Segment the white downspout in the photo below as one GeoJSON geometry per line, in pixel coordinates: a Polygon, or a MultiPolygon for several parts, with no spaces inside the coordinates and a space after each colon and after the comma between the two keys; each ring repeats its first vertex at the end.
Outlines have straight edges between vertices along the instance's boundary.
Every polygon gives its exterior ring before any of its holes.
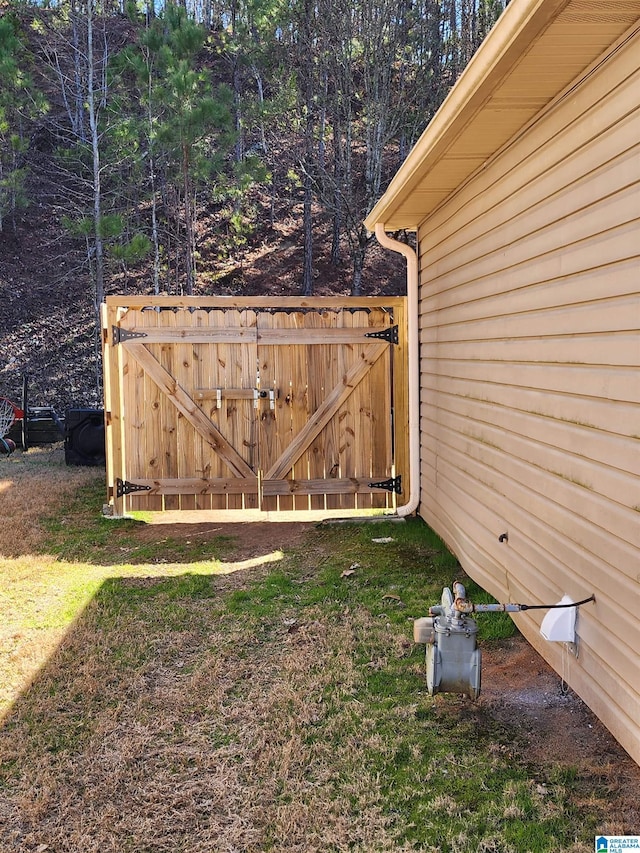
{"type": "Polygon", "coordinates": [[[408,365],[409,443],[410,491],[408,502],[397,509],[397,515],[403,517],[414,513],[418,507],[420,492],[420,445],[419,422],[419,339],[418,312],[418,260],[416,252],[408,245],[392,238],[387,234],[383,223],[375,223],[375,234],[378,241],[382,246],[403,255],[407,261],[408,365]]]}

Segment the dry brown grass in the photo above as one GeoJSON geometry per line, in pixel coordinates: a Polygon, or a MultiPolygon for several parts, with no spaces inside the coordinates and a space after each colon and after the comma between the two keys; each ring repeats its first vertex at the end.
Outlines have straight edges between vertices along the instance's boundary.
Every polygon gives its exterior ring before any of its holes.
{"type": "MultiPolygon", "coordinates": [[[[631,826],[637,812],[636,797],[622,793],[623,784],[640,782],[606,733],[598,732],[600,756],[611,755],[620,772],[620,790],[603,789],[592,760],[571,794],[571,777],[562,768],[557,780],[542,761],[532,770],[517,770],[518,752],[508,738],[528,736],[517,728],[518,708],[505,719],[503,702],[426,701],[422,689],[422,663],[407,640],[408,624],[401,608],[396,622],[386,613],[398,603],[364,568],[337,583],[358,585],[369,603],[344,604],[311,596],[300,606],[298,589],[315,594],[325,565],[334,558],[336,536],[311,533],[303,548],[304,558],[281,598],[268,586],[270,569],[242,563],[111,565],[63,563],[43,553],[41,518],[60,506],[60,496],[97,477],[95,471],[64,469],[55,455],[13,460],[1,473],[11,485],[0,492],[0,512],[13,511],[22,539],[1,538],[0,565],[4,620],[0,630],[0,677],[13,698],[0,733],[0,853],[342,853],[447,853],[589,851],[580,823],[589,812],[602,816],[601,828],[631,826]],[[548,821],[567,844],[520,848],[506,839],[505,826],[548,821]],[[78,616],[71,626],[59,616],[71,608],[78,616]],[[372,600],[383,601],[385,610],[372,617],[372,600]],[[448,787],[455,771],[463,786],[448,787]],[[414,846],[401,839],[420,837],[414,846]]],[[[349,566],[363,545],[344,537],[342,559],[349,566]]],[[[585,748],[594,744],[590,718],[566,736],[584,735],[585,748]]],[[[275,546],[262,532],[259,544],[245,550],[256,555],[275,546]]],[[[425,549],[410,558],[426,559],[425,549]]]]}
{"type": "Polygon", "coordinates": [[[47,617],[50,612],[61,607],[66,592],[64,584],[58,581],[55,564],[49,556],[40,553],[44,535],[43,518],[55,513],[57,507],[80,486],[97,478],[96,470],[65,467],[62,444],[50,448],[35,448],[26,453],[17,452],[9,457],[0,457],[0,604],[2,615],[0,626],[0,712],[4,709],[27,684],[57,647],[66,630],[66,626],[52,623],[47,617]]]}
{"type": "Polygon", "coordinates": [[[261,641],[256,624],[224,619],[209,599],[190,607],[191,628],[140,634],[142,622],[124,615],[119,629],[101,637],[98,625],[104,613],[100,596],[64,643],[0,738],[2,764],[17,769],[1,799],[4,850],[37,850],[43,844],[56,851],[168,851],[241,851],[286,850],[311,852],[333,850],[390,851],[403,849],[394,842],[381,802],[380,783],[363,762],[365,748],[388,749],[367,726],[367,713],[351,696],[360,677],[352,659],[354,636],[366,627],[366,613],[328,624],[319,615],[292,632],[285,620],[276,635],[261,641]],[[326,695],[335,693],[336,683],[343,700],[340,708],[327,707],[326,695]]]}
{"type": "MultiPolygon", "coordinates": [[[[153,610],[172,606],[154,596],[145,604],[144,591],[153,588],[154,580],[128,580],[126,593],[142,594],[141,609],[124,606],[114,618],[107,582],[70,631],[62,624],[46,626],[46,614],[65,597],[65,572],[42,549],[42,517],[53,514],[65,496],[96,477],[96,471],[65,468],[60,449],[17,455],[4,463],[0,485],[0,512],[11,522],[0,530],[0,558],[6,602],[12,602],[0,637],[4,691],[18,698],[0,734],[0,851],[52,851],[73,853],[155,851],[244,851],[397,850],[380,805],[380,783],[365,767],[353,778],[353,762],[372,736],[360,727],[343,739],[344,724],[363,712],[350,697],[359,676],[351,658],[355,619],[326,623],[319,614],[302,625],[284,620],[275,634],[263,638],[257,621],[225,618],[215,597],[191,602],[170,627],[153,610]],[[345,704],[329,719],[325,696],[337,686],[345,704]],[[29,588],[32,598],[20,602],[19,588],[29,588]],[[320,726],[323,736],[315,741],[312,734],[320,726]]],[[[155,567],[153,574],[170,576],[177,567],[155,567]]],[[[223,577],[213,579],[221,594],[229,585],[223,577]]],[[[97,577],[105,568],[82,567],[97,577]]],[[[148,574],[150,567],[136,567],[135,574],[148,574]]]]}
{"type": "Polygon", "coordinates": [[[54,512],[56,507],[79,486],[93,480],[98,476],[95,469],[80,467],[69,467],[65,465],[62,444],[44,448],[34,448],[25,453],[17,452],[8,457],[0,455],[0,557],[16,557],[33,554],[39,547],[43,538],[42,518],[54,512]]]}

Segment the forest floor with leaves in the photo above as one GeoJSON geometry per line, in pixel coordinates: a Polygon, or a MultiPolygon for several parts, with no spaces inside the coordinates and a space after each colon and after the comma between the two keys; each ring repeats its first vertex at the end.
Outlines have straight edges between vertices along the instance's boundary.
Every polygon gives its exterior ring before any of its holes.
{"type": "MultiPolygon", "coordinates": [[[[637,833],[640,822],[640,770],[586,707],[516,632],[505,614],[478,616],[483,657],[483,691],[476,703],[455,695],[427,696],[424,675],[424,647],[412,643],[412,623],[460,573],[454,558],[419,518],[402,523],[261,525],[248,524],[154,525],[102,518],[103,476],[93,469],[66,468],[61,446],[0,458],[0,515],[12,521],[0,528],[0,589],[3,617],[0,645],[3,717],[0,733],[0,848],[7,853],[93,853],[99,851],[174,853],[290,852],[431,853],[589,853],[595,834],[637,833]]],[[[482,593],[465,579],[472,598],[482,593]]]]}
{"type": "MultiPolygon", "coordinates": [[[[30,406],[53,406],[61,417],[67,408],[102,408],[101,341],[94,319],[94,299],[83,247],[66,235],[52,208],[42,204],[21,218],[15,236],[7,230],[0,235],[0,395],[20,402],[23,375],[27,374],[30,406]]],[[[280,203],[273,226],[264,219],[241,252],[223,261],[217,258],[214,245],[204,252],[194,294],[205,296],[293,296],[300,293],[302,262],[302,237],[299,205],[280,203]]],[[[373,241],[369,249],[365,268],[363,296],[400,295],[406,290],[403,261],[373,241]]],[[[331,264],[328,226],[317,216],[314,270],[314,296],[350,295],[351,272],[348,260],[339,266],[331,264]]],[[[129,296],[153,292],[152,271],[148,263],[127,274],[112,263],[107,268],[106,294],[129,296]]],[[[218,224],[213,213],[209,219],[203,215],[197,227],[203,245],[218,224]]],[[[175,287],[164,279],[161,290],[176,294],[175,287]]],[[[266,216],[267,200],[263,199],[266,216]]]]}

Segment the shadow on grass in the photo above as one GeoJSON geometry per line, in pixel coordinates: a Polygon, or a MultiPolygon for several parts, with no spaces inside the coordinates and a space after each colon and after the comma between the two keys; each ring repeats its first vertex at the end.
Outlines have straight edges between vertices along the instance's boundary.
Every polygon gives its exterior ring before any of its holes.
{"type": "Polygon", "coordinates": [[[285,850],[375,853],[415,850],[466,853],[478,851],[583,851],[605,809],[596,784],[579,772],[556,778],[550,767],[530,767],[519,753],[520,733],[494,717],[491,708],[455,697],[425,696],[422,648],[411,644],[411,623],[458,573],[455,560],[421,521],[401,525],[323,527],[311,531],[300,547],[274,566],[230,578],[201,571],[151,577],[119,574],[104,578],[31,685],[14,704],[0,732],[0,849],[9,853],[28,851],[191,853],[232,850],[254,853],[285,850]]]}
{"type": "MultiPolygon", "coordinates": [[[[102,515],[103,484],[97,480],[82,487],[53,515],[48,516],[43,522],[46,535],[40,546],[41,553],[53,554],[61,560],[102,565],[130,565],[176,563],[181,564],[211,561],[234,562],[270,553],[274,550],[265,531],[268,524],[242,525],[242,535],[238,535],[238,525],[211,522],[191,524],[180,524],[147,523],[129,518],[113,519],[102,515]]],[[[280,525],[271,525],[272,530],[280,525]]]]}
{"type": "Polygon", "coordinates": [[[71,500],[59,512],[45,520],[44,525],[47,535],[43,550],[65,560],[104,565],[138,564],[159,562],[172,563],[197,562],[213,559],[227,559],[234,554],[235,538],[225,535],[220,525],[205,525],[167,526],[160,524],[151,526],[132,519],[109,519],[102,515],[102,483],[91,483],[77,491],[71,500]]]}
{"type": "Polygon", "coordinates": [[[212,614],[219,610],[211,577],[185,575],[173,578],[107,578],[25,694],[15,704],[0,735],[0,815],[0,848],[4,851],[52,849],[63,851],[171,849],[167,837],[177,843],[187,828],[173,802],[175,826],[169,828],[170,816],[164,812],[171,795],[162,781],[169,778],[177,789],[188,782],[188,765],[195,757],[189,746],[189,726],[197,713],[202,713],[210,698],[196,687],[195,669],[202,668],[205,653],[225,639],[218,630],[211,631],[212,614]],[[144,826],[150,822],[154,830],[148,835],[144,826]],[[183,758],[178,755],[180,743],[185,747],[183,758]]]}

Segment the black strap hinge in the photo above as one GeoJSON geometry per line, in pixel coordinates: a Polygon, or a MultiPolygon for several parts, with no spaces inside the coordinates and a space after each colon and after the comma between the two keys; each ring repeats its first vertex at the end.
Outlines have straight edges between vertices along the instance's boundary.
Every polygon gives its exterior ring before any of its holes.
{"type": "Polygon", "coordinates": [[[119,498],[133,493],[145,491],[150,491],[151,487],[147,485],[138,484],[128,481],[124,481],[119,478],[116,478],[116,496],[119,498]]]}
{"type": "Polygon", "coordinates": [[[112,344],[115,346],[125,341],[133,339],[143,338],[147,336],[147,334],[142,332],[138,332],[113,325],[112,328],[112,344]]]}
{"type": "Polygon", "coordinates": [[[374,488],[383,489],[387,491],[394,492],[398,494],[402,493],[402,474],[397,476],[383,481],[369,483],[369,488],[374,488]]]}
{"type": "Polygon", "coordinates": [[[386,341],[389,343],[399,344],[399,331],[397,323],[396,325],[390,326],[382,331],[365,333],[364,337],[378,339],[386,341]]]}

